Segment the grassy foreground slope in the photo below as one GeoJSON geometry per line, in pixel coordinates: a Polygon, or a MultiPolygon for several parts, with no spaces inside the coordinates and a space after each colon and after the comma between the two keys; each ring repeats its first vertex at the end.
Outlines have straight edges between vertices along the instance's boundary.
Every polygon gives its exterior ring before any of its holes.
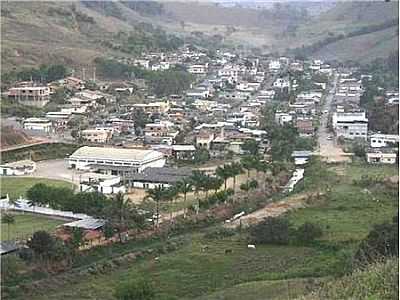
{"type": "Polygon", "coordinates": [[[370,166],[362,164],[352,164],[329,167],[317,163],[307,169],[305,184],[297,186],[298,191],[317,191],[326,192],[325,196],[308,202],[306,208],[291,212],[288,217],[297,226],[307,221],[320,224],[323,229],[323,235],[319,240],[303,246],[290,244],[285,246],[265,245],[257,245],[256,249],[247,249],[248,232],[245,230],[228,237],[211,238],[207,235],[208,229],[186,234],[177,250],[167,253],[159,252],[132,263],[118,266],[107,272],[102,272],[80,278],[63,279],[62,287],[43,282],[46,286],[45,293],[38,288],[34,295],[20,295],[32,299],[104,299],[114,299],[114,290],[120,283],[145,277],[152,281],[160,299],[192,299],[198,297],[202,299],[230,299],[229,295],[247,295],[247,299],[263,299],[270,295],[272,299],[294,299],[310,293],[320,282],[331,276],[341,275],[347,261],[342,258],[344,253],[354,253],[359,243],[368,233],[374,225],[393,218],[398,209],[397,194],[385,185],[372,185],[366,189],[354,184],[353,180],[359,180],[363,174],[378,175],[386,178],[398,175],[398,168],[391,166],[370,166]],[[232,251],[226,253],[227,248],[232,251]]]}
{"type": "Polygon", "coordinates": [[[398,299],[399,289],[399,262],[398,258],[393,258],[383,262],[379,262],[369,265],[366,269],[354,271],[351,275],[346,276],[336,280],[327,281],[323,287],[316,292],[301,299],[306,300],[318,300],[329,299],[333,300],[350,299],[377,299],[381,300],[398,299]]]}

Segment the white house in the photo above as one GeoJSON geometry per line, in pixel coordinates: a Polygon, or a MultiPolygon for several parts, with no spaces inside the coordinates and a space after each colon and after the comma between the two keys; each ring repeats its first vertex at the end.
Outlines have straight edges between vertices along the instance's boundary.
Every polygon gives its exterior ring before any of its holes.
{"type": "Polygon", "coordinates": [[[45,118],[26,118],[23,123],[24,129],[29,130],[42,131],[48,133],[52,130],[52,122],[49,120],[45,118]]]}
{"type": "Polygon", "coordinates": [[[281,78],[277,78],[273,84],[273,87],[276,88],[284,89],[285,88],[289,88],[290,84],[289,80],[281,78]]]}
{"type": "Polygon", "coordinates": [[[269,63],[269,70],[273,72],[275,72],[279,71],[281,67],[281,63],[277,60],[271,60],[269,63]]]}
{"type": "Polygon", "coordinates": [[[367,139],[368,125],[368,119],[365,112],[347,112],[341,113],[335,112],[332,117],[332,124],[335,131],[337,137],[343,137],[347,139],[353,139],[358,138],[366,140],[367,139]]]}
{"type": "Polygon", "coordinates": [[[384,149],[377,150],[373,150],[371,149],[366,153],[368,163],[374,163],[391,164],[395,164],[396,162],[396,158],[397,156],[395,152],[394,152],[390,149],[388,149],[384,151],[384,149]]]}
{"type": "Polygon", "coordinates": [[[276,112],[275,115],[275,122],[279,124],[279,125],[283,125],[292,121],[293,120],[293,116],[288,113],[282,112],[276,112]]]}
{"type": "Polygon", "coordinates": [[[29,174],[33,173],[36,169],[36,163],[32,161],[28,160],[21,160],[23,161],[18,161],[4,164],[0,165],[0,176],[20,176],[29,174]]]}
{"type": "Polygon", "coordinates": [[[125,193],[127,188],[122,184],[120,176],[110,175],[97,173],[93,173],[89,172],[90,173],[85,173],[80,176],[80,183],[79,188],[81,192],[87,192],[96,191],[100,192],[104,194],[114,194],[120,192],[125,193]]]}
{"type": "Polygon", "coordinates": [[[196,98],[203,98],[201,99],[209,98],[211,95],[211,93],[209,89],[203,88],[195,88],[197,89],[192,89],[186,92],[186,96],[196,98]]]}
{"type": "Polygon", "coordinates": [[[394,144],[400,143],[399,142],[399,135],[378,134],[377,134],[374,134],[370,136],[370,145],[372,148],[376,148],[387,147],[389,143],[394,144]]]}
{"type": "Polygon", "coordinates": [[[188,68],[188,72],[194,74],[202,75],[207,73],[208,65],[209,64],[203,64],[205,65],[199,64],[195,64],[197,65],[190,65],[188,68]]]}

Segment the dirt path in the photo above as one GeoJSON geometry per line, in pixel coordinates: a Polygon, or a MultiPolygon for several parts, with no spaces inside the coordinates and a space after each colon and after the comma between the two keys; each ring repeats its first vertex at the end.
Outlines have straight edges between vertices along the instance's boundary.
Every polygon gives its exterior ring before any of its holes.
{"type": "Polygon", "coordinates": [[[305,203],[306,199],[311,196],[308,194],[300,194],[289,197],[284,200],[275,203],[271,203],[260,209],[233,221],[229,223],[225,223],[224,227],[230,228],[234,228],[239,226],[240,224],[245,227],[251,225],[258,223],[268,217],[277,217],[283,214],[288,211],[295,209],[302,208],[306,207],[305,203]]]}
{"type": "Polygon", "coordinates": [[[330,92],[334,92],[327,95],[326,100],[322,108],[323,111],[327,111],[330,113],[323,113],[320,120],[320,125],[317,132],[318,138],[318,149],[316,152],[317,155],[321,156],[321,159],[329,163],[346,162],[350,162],[351,160],[352,153],[345,153],[342,149],[337,143],[336,137],[334,137],[327,127],[329,114],[332,114],[332,106],[334,103],[334,94],[336,87],[337,82],[337,78],[335,78],[334,85],[330,92]]]}

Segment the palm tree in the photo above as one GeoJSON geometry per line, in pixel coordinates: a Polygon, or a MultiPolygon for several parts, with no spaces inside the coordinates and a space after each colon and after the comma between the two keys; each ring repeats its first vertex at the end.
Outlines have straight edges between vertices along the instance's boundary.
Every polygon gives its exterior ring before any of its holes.
{"type": "Polygon", "coordinates": [[[263,174],[263,183],[264,181],[263,189],[265,192],[266,188],[266,174],[270,169],[270,165],[265,162],[260,162],[257,166],[257,171],[261,171],[263,174]]]}
{"type": "MultiPolygon", "coordinates": [[[[195,197],[197,198],[198,202],[198,207],[199,209],[200,200],[198,196],[199,192],[203,187],[203,183],[205,176],[203,173],[197,170],[194,170],[190,178],[190,180],[194,188],[195,197]]],[[[198,214],[198,210],[197,208],[197,212],[198,214]]]]}
{"type": "Polygon", "coordinates": [[[170,201],[171,202],[170,213],[170,219],[172,222],[172,206],[174,199],[178,197],[179,193],[179,189],[176,185],[172,185],[167,188],[165,192],[165,199],[170,201]]]}
{"type": "Polygon", "coordinates": [[[228,165],[223,165],[225,166],[220,166],[216,169],[216,173],[218,177],[220,177],[223,181],[224,179],[224,189],[226,192],[227,186],[227,181],[231,176],[231,171],[228,165]]]}
{"type": "Polygon", "coordinates": [[[156,226],[158,229],[159,222],[159,218],[160,202],[165,199],[166,190],[164,187],[160,186],[156,186],[154,189],[150,189],[146,191],[147,195],[146,194],[145,199],[150,199],[156,203],[156,226]]]}
{"type": "Polygon", "coordinates": [[[111,206],[107,208],[106,214],[108,214],[112,220],[112,223],[115,223],[117,228],[118,228],[118,236],[120,240],[121,244],[123,242],[122,237],[122,232],[125,228],[128,225],[125,223],[129,222],[129,219],[131,208],[130,204],[128,199],[124,197],[124,193],[118,192],[114,197],[114,199],[112,199],[111,206]]]}
{"type": "Polygon", "coordinates": [[[210,189],[213,189],[213,177],[209,176],[210,175],[205,175],[202,184],[202,189],[205,193],[206,200],[208,197],[208,193],[210,189]]]}
{"type": "Polygon", "coordinates": [[[192,190],[193,185],[192,184],[190,181],[191,180],[183,179],[177,183],[177,187],[179,191],[179,192],[183,193],[184,198],[184,218],[186,218],[186,207],[187,193],[191,192],[192,190]]]}
{"type": "Polygon", "coordinates": [[[233,178],[233,191],[235,191],[236,187],[236,177],[242,173],[243,173],[243,169],[241,164],[239,163],[235,163],[235,162],[230,165],[231,173],[231,174],[233,178]]]}
{"type": "Polygon", "coordinates": [[[218,177],[210,177],[209,188],[214,190],[214,194],[216,194],[223,183],[223,179],[218,177]]]}
{"type": "Polygon", "coordinates": [[[10,226],[11,224],[15,224],[15,219],[13,215],[8,213],[4,213],[1,219],[1,221],[2,223],[7,224],[7,240],[10,240],[10,226]]]}
{"type": "Polygon", "coordinates": [[[255,157],[251,156],[244,156],[241,160],[241,164],[243,168],[247,171],[247,182],[249,181],[250,175],[250,171],[255,168],[258,162],[258,161],[255,157]]]}

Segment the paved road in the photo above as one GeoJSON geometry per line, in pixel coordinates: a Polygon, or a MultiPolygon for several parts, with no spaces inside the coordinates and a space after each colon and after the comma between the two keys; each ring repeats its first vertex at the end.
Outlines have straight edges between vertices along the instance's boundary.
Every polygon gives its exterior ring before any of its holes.
{"type": "Polygon", "coordinates": [[[350,161],[349,153],[344,153],[340,146],[337,143],[336,139],[333,134],[329,130],[329,128],[327,128],[329,115],[331,115],[333,111],[332,105],[334,101],[333,99],[336,88],[337,80],[337,75],[335,75],[333,86],[326,98],[325,102],[322,108],[323,113],[321,118],[320,126],[317,133],[318,137],[318,142],[319,146],[318,153],[322,159],[328,162],[343,162],[350,161]],[[329,136],[333,136],[331,140],[328,139],[329,136]],[[324,112],[328,111],[328,113],[324,113],[324,112]]]}

